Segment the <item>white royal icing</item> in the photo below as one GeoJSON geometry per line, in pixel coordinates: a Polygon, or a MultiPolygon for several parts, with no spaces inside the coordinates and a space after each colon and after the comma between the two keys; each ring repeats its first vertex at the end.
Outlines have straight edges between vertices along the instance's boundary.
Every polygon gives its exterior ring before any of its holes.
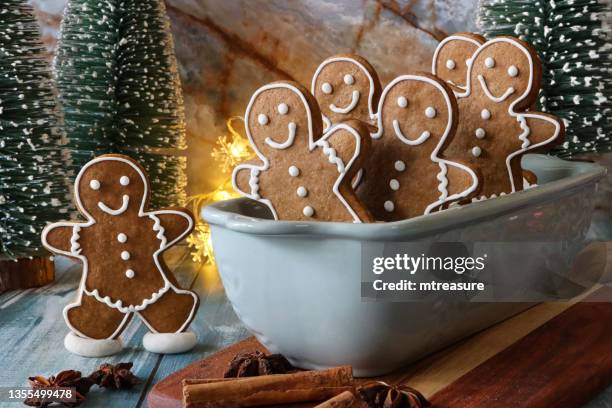
{"type": "Polygon", "coordinates": [[[332,85],[327,82],[326,82],[322,84],[321,89],[323,93],[327,94],[331,94],[333,91],[332,85]]]}
{"type": "Polygon", "coordinates": [[[439,180],[438,191],[441,193],[439,197],[439,200],[444,200],[447,198],[448,194],[448,189],[447,166],[443,163],[438,163],[440,168],[440,170],[437,176],[438,182],[439,180]]]}
{"type": "Polygon", "coordinates": [[[117,216],[122,214],[128,209],[129,205],[129,195],[125,194],[127,195],[123,195],[122,200],[122,204],[119,208],[115,209],[108,207],[105,203],[101,201],[97,204],[100,209],[104,212],[108,214],[113,216],[117,216]]]}
{"type": "Polygon", "coordinates": [[[285,115],[289,112],[289,108],[287,104],[285,103],[280,103],[277,108],[279,114],[284,115],[285,115]]]}
{"type": "Polygon", "coordinates": [[[505,92],[501,95],[496,97],[490,91],[484,78],[481,74],[478,74],[477,77],[483,90],[488,98],[493,101],[498,103],[504,101],[511,95],[515,92],[515,89],[512,87],[507,88],[505,92]]]}
{"type": "Polygon", "coordinates": [[[403,96],[399,96],[397,100],[397,103],[400,108],[406,108],[408,104],[407,98],[403,96]]]}
{"type": "Polygon", "coordinates": [[[384,209],[388,212],[393,212],[394,210],[394,203],[391,201],[388,200],[384,202],[384,209]]]}
{"type": "Polygon", "coordinates": [[[259,114],[257,118],[259,124],[263,126],[268,124],[269,120],[268,116],[264,114],[259,114]]]}
{"type": "Polygon", "coordinates": [[[334,104],[333,103],[329,105],[330,110],[331,110],[336,113],[345,114],[351,112],[357,105],[359,101],[360,96],[360,92],[357,90],[353,90],[351,94],[351,100],[349,104],[347,106],[343,107],[338,107],[334,104]]]}
{"type": "Polygon", "coordinates": [[[342,160],[337,155],[335,149],[330,146],[327,140],[322,140],[317,143],[323,150],[323,154],[327,156],[329,162],[336,165],[339,173],[344,172],[344,164],[342,160]]]}
{"type": "Polygon", "coordinates": [[[472,156],[473,155],[475,157],[479,157],[482,153],[482,149],[480,147],[476,146],[471,149],[472,156]]]}
{"type": "Polygon", "coordinates": [[[123,233],[119,233],[117,236],[117,241],[121,243],[126,243],[127,241],[127,235],[123,233]]]}
{"type": "Polygon", "coordinates": [[[487,68],[491,68],[495,67],[495,60],[491,57],[487,57],[485,60],[485,65],[487,68]]]}
{"type": "Polygon", "coordinates": [[[514,65],[512,65],[508,68],[507,72],[510,77],[514,77],[518,76],[519,72],[518,68],[514,65]]]}
{"type": "Polygon", "coordinates": [[[427,107],[425,111],[425,114],[427,118],[432,118],[436,117],[436,113],[437,115],[435,108],[431,107],[427,107]]]}
{"type": "Polygon", "coordinates": [[[125,176],[121,176],[119,181],[122,186],[126,186],[129,185],[130,181],[129,177],[124,175],[125,176]]]}
{"type": "Polygon", "coordinates": [[[484,129],[482,128],[477,128],[475,132],[475,136],[479,139],[483,139],[486,135],[486,133],[484,129]]]}
{"type": "Polygon", "coordinates": [[[399,181],[396,179],[391,179],[389,183],[390,188],[395,191],[396,191],[399,189],[400,185],[399,181]]]}
{"type": "Polygon", "coordinates": [[[281,142],[275,142],[272,138],[268,137],[265,138],[264,142],[268,145],[273,148],[282,150],[287,148],[293,145],[296,136],[296,132],[297,126],[295,122],[288,122],[288,135],[285,141],[281,142]]]}
{"type": "Polygon", "coordinates": [[[446,65],[447,69],[452,70],[454,70],[456,68],[456,64],[454,60],[450,59],[449,58],[446,62],[446,65]]]}
{"type": "Polygon", "coordinates": [[[125,273],[125,274],[128,279],[133,279],[135,275],[135,272],[131,269],[127,269],[125,273]]]}
{"type": "Polygon", "coordinates": [[[303,209],[303,215],[307,217],[312,217],[314,214],[314,209],[310,206],[305,206],[303,209]]]}
{"type": "Polygon", "coordinates": [[[149,352],[161,354],[173,354],[182,353],[191,350],[197,343],[197,337],[192,331],[188,330],[184,332],[170,333],[146,333],[143,338],[143,347],[149,352]]]}
{"type": "Polygon", "coordinates": [[[489,120],[491,118],[491,114],[489,110],[487,109],[482,109],[481,114],[481,118],[484,120],[489,120]]]}
{"type": "Polygon", "coordinates": [[[299,168],[293,165],[289,167],[288,172],[290,176],[295,177],[299,176],[300,172],[299,168]]]}
{"type": "Polygon", "coordinates": [[[101,186],[101,185],[99,181],[95,179],[94,179],[90,181],[89,185],[92,190],[99,190],[101,186]]]}
{"type": "Polygon", "coordinates": [[[121,259],[125,261],[129,260],[131,258],[131,254],[127,251],[122,251],[120,255],[121,259]]]}
{"type": "Polygon", "coordinates": [[[302,186],[299,186],[297,190],[296,189],[296,194],[300,197],[306,197],[308,194],[308,192],[306,188],[302,186]]]}
{"type": "Polygon", "coordinates": [[[73,233],[70,240],[71,246],[70,253],[73,255],[78,255],[82,252],[80,251],[82,250],[78,241],[80,238],[79,231],[80,233],[81,227],[78,225],[74,225],[73,228],[73,233]]]}
{"type": "Polygon", "coordinates": [[[406,166],[404,162],[400,160],[397,160],[394,164],[395,169],[398,171],[402,172],[405,170],[406,166]]]}
{"type": "Polygon", "coordinates": [[[122,350],[123,346],[120,339],[102,339],[100,340],[82,337],[77,335],[73,332],[69,332],[64,339],[64,345],[67,350],[74,354],[84,357],[95,358],[104,357],[116,354],[122,350]]]}
{"type": "Polygon", "coordinates": [[[350,85],[354,84],[355,80],[353,76],[349,74],[345,74],[343,79],[345,84],[350,85]]]}
{"type": "MultiPolygon", "coordinates": [[[[194,225],[193,219],[183,212],[172,210],[161,210],[149,212],[144,211],[149,188],[144,174],[140,168],[129,160],[122,157],[115,157],[103,156],[94,159],[89,162],[81,169],[76,178],[75,185],[75,199],[78,210],[86,217],[87,222],[81,223],[61,222],[47,225],[43,230],[42,237],[42,242],[45,247],[57,253],[78,258],[82,262],[83,267],[77,300],[67,305],[63,310],[64,319],[72,332],[83,338],[89,338],[72,325],[68,317],[68,311],[73,308],[78,307],[82,304],[82,298],[84,294],[92,296],[97,300],[125,314],[124,318],[115,331],[107,339],[112,339],[116,338],[130,319],[130,313],[146,309],[148,305],[155,303],[164,293],[170,289],[180,294],[188,294],[194,297],[194,306],[182,326],[178,328],[177,332],[182,332],[189,324],[193,318],[197,301],[197,297],[193,292],[177,288],[169,281],[159,260],[160,254],[168,247],[183,239],[192,229],[194,225]],[[173,240],[169,242],[164,238],[159,248],[152,255],[155,264],[164,281],[164,286],[139,305],[123,305],[122,300],[114,300],[107,296],[101,296],[97,288],[91,291],[86,288],[87,277],[89,272],[89,259],[81,252],[74,254],[52,246],[47,239],[50,231],[59,227],[72,227],[74,236],[74,226],[78,226],[79,230],[93,225],[97,222],[85,208],[82,203],[78,188],[86,171],[91,166],[102,161],[116,161],[124,163],[132,167],[141,178],[144,188],[138,214],[139,217],[152,217],[157,218],[155,214],[173,214],[185,218],[188,222],[187,228],[173,240]]],[[[140,317],[151,331],[157,332],[141,314],[140,317]]],[[[159,230],[163,230],[160,225],[159,230]]]]}

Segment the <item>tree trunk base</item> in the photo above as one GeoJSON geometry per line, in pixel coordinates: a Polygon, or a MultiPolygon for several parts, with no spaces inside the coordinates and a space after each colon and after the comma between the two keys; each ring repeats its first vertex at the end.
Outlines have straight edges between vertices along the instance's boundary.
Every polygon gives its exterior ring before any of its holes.
{"type": "Polygon", "coordinates": [[[49,255],[30,259],[21,259],[17,261],[5,260],[0,261],[0,293],[8,290],[23,289],[42,286],[47,284],[53,282],[55,275],[54,264],[49,255]]]}

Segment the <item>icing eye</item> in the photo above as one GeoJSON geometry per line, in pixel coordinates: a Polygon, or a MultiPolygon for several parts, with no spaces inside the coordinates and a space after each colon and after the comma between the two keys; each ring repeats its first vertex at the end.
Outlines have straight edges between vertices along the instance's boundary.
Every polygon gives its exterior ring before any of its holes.
{"type": "Polygon", "coordinates": [[[264,125],[268,124],[269,120],[268,116],[264,114],[259,114],[257,120],[258,118],[258,123],[263,126],[264,125]]]}
{"type": "Polygon", "coordinates": [[[127,176],[122,176],[119,181],[122,186],[126,186],[129,185],[130,181],[129,177],[127,176]]]}
{"type": "Polygon", "coordinates": [[[426,117],[430,118],[434,118],[435,117],[437,113],[435,109],[435,108],[431,107],[431,106],[426,108],[425,113],[426,117]]]}
{"type": "Polygon", "coordinates": [[[495,60],[491,57],[487,57],[485,60],[485,66],[488,68],[493,68],[495,65],[495,60]]]}
{"type": "Polygon", "coordinates": [[[321,89],[323,93],[327,94],[331,94],[333,91],[332,85],[330,83],[326,82],[322,84],[321,89]]]}
{"type": "Polygon", "coordinates": [[[454,60],[450,59],[449,58],[446,62],[446,65],[447,69],[452,70],[454,70],[456,68],[456,64],[454,60]]]}
{"type": "Polygon", "coordinates": [[[282,103],[278,105],[277,109],[279,113],[279,114],[284,115],[288,113],[289,108],[287,104],[283,103],[282,103]]]}
{"type": "Polygon", "coordinates": [[[515,77],[517,76],[519,72],[518,68],[514,65],[511,65],[508,69],[508,71],[507,72],[510,77],[515,77]]]}
{"type": "Polygon", "coordinates": [[[349,74],[346,74],[343,79],[345,84],[350,85],[354,84],[355,80],[353,76],[349,74]]]}
{"type": "Polygon", "coordinates": [[[89,185],[92,190],[99,190],[101,186],[101,185],[99,181],[95,179],[94,179],[90,181],[89,185]]]}
{"type": "Polygon", "coordinates": [[[408,102],[406,98],[407,97],[401,96],[397,98],[397,105],[402,108],[406,108],[408,103],[408,102]]]}

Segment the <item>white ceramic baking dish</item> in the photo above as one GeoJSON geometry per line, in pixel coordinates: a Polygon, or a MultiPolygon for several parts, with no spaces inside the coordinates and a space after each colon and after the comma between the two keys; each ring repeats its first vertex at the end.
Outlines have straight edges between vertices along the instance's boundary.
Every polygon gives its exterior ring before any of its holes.
{"type": "MultiPolygon", "coordinates": [[[[496,254],[499,273],[506,274],[511,281],[516,270],[510,267],[506,273],[504,267],[515,265],[518,259],[539,259],[550,266],[562,259],[569,264],[586,243],[586,234],[590,224],[598,183],[606,173],[604,168],[591,163],[569,162],[541,155],[528,155],[522,164],[537,174],[540,186],[525,191],[399,222],[370,224],[272,221],[267,209],[255,201],[239,199],[216,203],[203,209],[203,217],[211,226],[215,257],[227,295],[240,319],[270,351],[283,353],[296,367],[317,368],[351,364],[357,376],[371,376],[385,373],[420,358],[464,337],[509,317],[529,307],[533,303],[446,303],[441,295],[440,301],[416,302],[375,302],[361,300],[361,250],[364,243],[391,242],[515,242],[526,241],[556,243],[545,255],[537,245],[520,256],[513,252],[496,254]]],[[[522,284],[540,284],[551,277],[538,270],[543,264],[539,262],[527,262],[521,266],[524,273],[522,284]]]]}

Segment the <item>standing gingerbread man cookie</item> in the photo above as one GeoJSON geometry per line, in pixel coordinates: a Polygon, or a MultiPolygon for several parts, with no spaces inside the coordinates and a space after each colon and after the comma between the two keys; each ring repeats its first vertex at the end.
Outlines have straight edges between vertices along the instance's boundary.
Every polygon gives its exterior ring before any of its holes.
{"type": "Polygon", "coordinates": [[[195,334],[186,330],[194,317],[199,299],[194,292],[179,288],[175,278],[164,263],[163,252],[187,236],[193,230],[194,222],[190,212],[182,208],[173,208],[155,211],[147,211],[150,189],[144,170],[131,158],[119,155],[105,155],[93,159],[84,166],[76,177],[74,192],[77,209],[85,217],[85,221],[61,222],[48,225],[42,232],[42,244],[52,252],[79,259],[84,267],[76,301],[64,308],[64,317],[72,332],[65,338],[65,345],[72,352],[86,356],[96,357],[116,353],[122,348],[118,338],[134,314],[139,316],[151,331],[143,340],[145,347],[150,351],[167,353],[187,351],[196,344],[195,334]]]}
{"type": "Polygon", "coordinates": [[[549,148],[562,141],[564,134],[563,122],[553,115],[528,110],[535,102],[539,90],[542,75],[540,62],[533,48],[524,42],[512,37],[500,37],[488,41],[480,46],[469,60],[466,86],[465,91],[456,93],[459,110],[459,122],[456,136],[446,152],[449,159],[463,161],[482,174],[482,198],[488,198],[523,190],[523,177],[530,174],[522,171],[520,162],[521,156],[527,152],[549,148]]]}
{"type": "Polygon", "coordinates": [[[357,190],[359,196],[378,220],[395,221],[430,213],[446,202],[468,196],[478,190],[478,177],[470,168],[459,162],[452,162],[444,158],[444,150],[453,137],[457,122],[457,107],[452,92],[444,82],[428,74],[402,75],[386,86],[381,97],[378,109],[378,133],[373,135],[372,150],[364,166],[365,174],[364,180],[357,190]],[[449,195],[450,186],[459,193],[449,195]]]}
{"type": "Polygon", "coordinates": [[[360,56],[353,54],[338,54],[327,59],[320,64],[313,76],[311,87],[311,91],[318,103],[322,112],[325,129],[349,119],[355,119],[370,125],[375,125],[376,114],[375,110],[377,106],[381,91],[381,86],[377,73],[367,60],[360,56]]]}
{"type": "Polygon", "coordinates": [[[276,220],[309,220],[351,222],[366,222],[372,219],[350,187],[350,181],[360,167],[369,146],[369,137],[364,125],[356,121],[344,123],[334,126],[321,137],[322,125],[321,114],[313,97],[298,84],[291,82],[278,82],[263,86],[256,91],[249,102],[245,115],[246,134],[259,160],[241,164],[235,168],[232,177],[234,189],[245,196],[259,201],[267,206],[276,220]]]}

